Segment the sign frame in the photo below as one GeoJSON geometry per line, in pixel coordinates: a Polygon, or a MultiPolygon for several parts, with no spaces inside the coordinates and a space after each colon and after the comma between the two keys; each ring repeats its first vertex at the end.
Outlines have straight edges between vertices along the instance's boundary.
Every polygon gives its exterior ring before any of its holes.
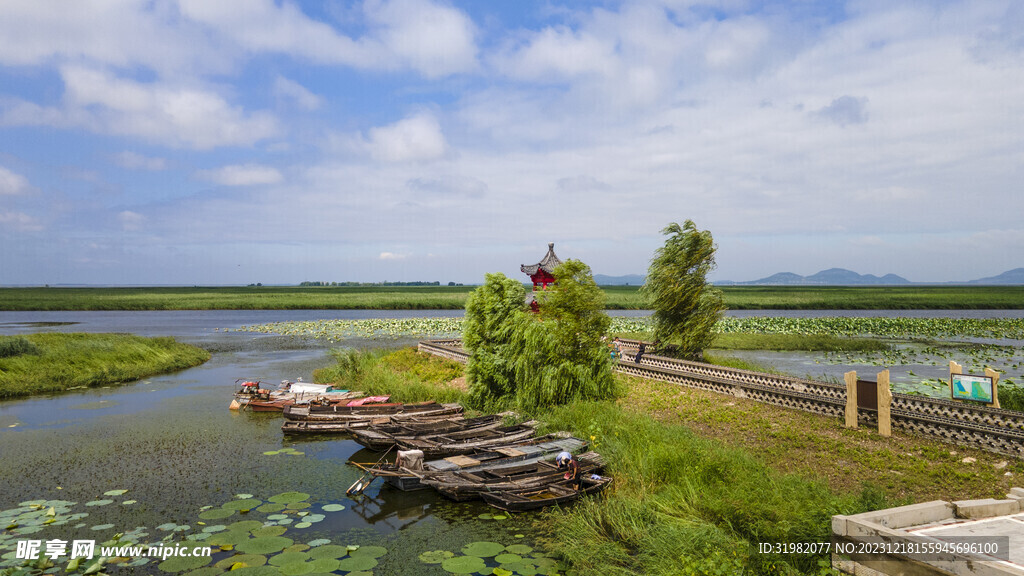
{"type": "Polygon", "coordinates": [[[996,396],[995,380],[992,376],[984,375],[977,375],[952,373],[950,376],[950,386],[951,398],[954,400],[963,400],[982,403],[990,405],[994,404],[996,396]],[[983,394],[987,390],[987,397],[977,395],[976,392],[975,384],[981,385],[983,394]],[[961,388],[970,391],[966,394],[957,394],[957,381],[961,382],[961,388]]]}

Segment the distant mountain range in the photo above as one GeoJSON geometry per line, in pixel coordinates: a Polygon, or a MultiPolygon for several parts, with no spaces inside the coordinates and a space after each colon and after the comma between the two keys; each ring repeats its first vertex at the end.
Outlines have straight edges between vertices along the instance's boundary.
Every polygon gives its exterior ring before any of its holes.
{"type": "MultiPolygon", "coordinates": [[[[913,282],[894,274],[887,274],[881,277],[869,274],[864,275],[841,268],[833,268],[808,276],[787,272],[778,273],[758,280],[741,282],[724,280],[713,283],[720,286],[733,285],[816,286],[887,286],[935,284],[970,285],[1024,285],[1024,268],[1013,269],[996,276],[961,282],[934,283],[930,282],[913,282]]],[[[642,285],[645,277],[641,275],[609,276],[594,274],[595,282],[600,285],[642,285]]]]}

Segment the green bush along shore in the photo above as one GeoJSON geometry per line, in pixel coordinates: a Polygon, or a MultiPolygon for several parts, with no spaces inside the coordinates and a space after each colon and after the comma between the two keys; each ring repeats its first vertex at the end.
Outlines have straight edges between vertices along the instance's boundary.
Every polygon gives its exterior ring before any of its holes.
{"type": "MultiPolygon", "coordinates": [[[[64,287],[0,288],[0,311],[65,310],[161,310],[252,309],[464,309],[466,299],[475,286],[393,287],[389,286],[343,287],[264,286],[260,287],[157,287],[135,288],[70,288],[64,287]]],[[[1024,309],[1024,286],[1003,286],[796,287],[784,286],[721,286],[725,303],[728,309],[808,309],[812,310],[865,309],[1024,309]]],[[[607,309],[648,309],[651,305],[641,296],[638,286],[603,286],[607,309]]]]}
{"type": "MultiPolygon", "coordinates": [[[[831,516],[926,500],[1001,497],[1013,483],[1013,475],[1024,473],[1024,463],[974,450],[965,449],[898,432],[886,439],[871,430],[846,430],[838,420],[663,383],[619,376],[618,400],[579,402],[520,415],[545,421],[545,430],[567,430],[589,441],[605,457],[614,485],[602,496],[531,517],[539,525],[549,527],[547,545],[571,564],[577,573],[629,575],[821,573],[827,571],[828,555],[759,555],[758,542],[828,542],[831,516]],[[962,461],[967,455],[977,459],[971,465],[962,461]]],[[[339,352],[336,365],[317,372],[314,379],[372,393],[390,393],[395,401],[435,400],[469,402],[460,364],[404,349],[397,351],[339,352]]]]}
{"type": "Polygon", "coordinates": [[[209,359],[210,354],[205,350],[179,342],[170,337],[148,338],[124,334],[39,333],[23,336],[0,336],[0,400],[44,393],[54,393],[76,388],[96,387],[133,381],[145,377],[199,365],[209,359]]]}

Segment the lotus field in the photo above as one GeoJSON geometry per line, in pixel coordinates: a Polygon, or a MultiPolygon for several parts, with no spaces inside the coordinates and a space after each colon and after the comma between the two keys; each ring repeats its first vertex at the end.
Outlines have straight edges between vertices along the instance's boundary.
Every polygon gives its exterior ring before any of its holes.
{"type": "MultiPolygon", "coordinates": [[[[1024,319],[975,319],[876,317],[823,317],[801,318],[761,317],[735,318],[722,318],[715,329],[720,333],[746,333],[807,335],[824,334],[836,336],[877,338],[891,344],[890,350],[874,353],[856,353],[834,352],[813,354],[806,363],[813,365],[852,367],[864,371],[863,367],[886,367],[891,368],[894,388],[899,392],[938,395],[949,388],[944,373],[949,360],[955,360],[971,373],[979,373],[987,366],[1003,373],[1001,384],[1012,385],[1024,380],[1024,354],[1019,346],[1024,337],[1024,319]]],[[[308,337],[334,342],[355,338],[375,340],[460,337],[462,318],[430,318],[332,320],[283,322],[241,327],[240,331],[308,337]]],[[[651,329],[649,318],[612,317],[611,333],[638,334],[648,333],[651,329]]],[[[798,376],[836,378],[836,370],[820,370],[819,374],[792,374],[798,376]]]]}

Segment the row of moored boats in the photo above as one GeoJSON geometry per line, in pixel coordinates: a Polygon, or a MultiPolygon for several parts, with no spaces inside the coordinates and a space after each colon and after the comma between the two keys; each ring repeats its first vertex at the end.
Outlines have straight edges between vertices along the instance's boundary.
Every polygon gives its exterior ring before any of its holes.
{"type": "Polygon", "coordinates": [[[361,492],[377,477],[402,490],[433,488],[446,497],[459,501],[482,499],[493,506],[512,511],[529,510],[553,504],[573,501],[582,495],[601,492],[612,480],[600,475],[604,464],[599,454],[588,450],[588,443],[563,432],[537,436],[537,421],[508,425],[511,413],[466,418],[461,405],[430,402],[412,404],[388,403],[388,397],[367,397],[357,392],[327,389],[311,396],[304,383],[285,383],[274,392],[246,383],[236,395],[231,407],[268,411],[273,404],[285,415],[282,430],[287,434],[349,434],[362,446],[385,454],[377,463],[355,463],[365,474],[348,490],[350,494],[361,492]],[[394,462],[385,462],[390,453],[397,450],[394,462]]]}

